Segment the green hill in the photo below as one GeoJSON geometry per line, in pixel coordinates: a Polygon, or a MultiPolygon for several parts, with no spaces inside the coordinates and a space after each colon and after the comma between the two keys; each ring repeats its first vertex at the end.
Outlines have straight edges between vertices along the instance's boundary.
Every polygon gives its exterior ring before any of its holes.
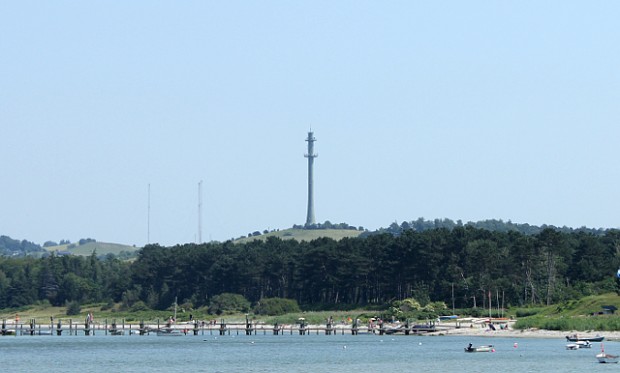
{"type": "Polygon", "coordinates": [[[236,243],[246,243],[255,240],[265,240],[269,237],[277,237],[284,240],[289,239],[293,239],[299,241],[311,241],[320,238],[325,237],[333,239],[337,241],[343,238],[351,238],[358,237],[363,231],[348,229],[300,229],[293,228],[285,230],[274,231],[264,234],[241,238],[234,241],[236,243]]]}
{"type": "Polygon", "coordinates": [[[118,255],[123,252],[133,253],[141,249],[137,247],[119,244],[99,242],[90,242],[80,245],[77,243],[47,247],[43,248],[51,252],[68,252],[74,255],[89,256],[95,252],[97,256],[103,256],[109,254],[118,255]]]}
{"type": "Polygon", "coordinates": [[[615,331],[620,330],[620,316],[617,311],[620,307],[620,298],[617,293],[606,293],[606,294],[587,296],[576,300],[572,300],[544,307],[521,308],[516,310],[517,321],[514,326],[515,329],[527,329],[534,328],[550,330],[601,331],[615,331]],[[611,306],[614,312],[611,315],[608,310],[611,306]]]}
{"type": "Polygon", "coordinates": [[[607,293],[605,294],[588,296],[575,300],[567,301],[553,306],[547,307],[545,309],[541,314],[545,316],[549,316],[560,315],[566,317],[581,317],[595,314],[602,311],[603,306],[613,306],[620,310],[620,298],[617,293],[607,293]]]}

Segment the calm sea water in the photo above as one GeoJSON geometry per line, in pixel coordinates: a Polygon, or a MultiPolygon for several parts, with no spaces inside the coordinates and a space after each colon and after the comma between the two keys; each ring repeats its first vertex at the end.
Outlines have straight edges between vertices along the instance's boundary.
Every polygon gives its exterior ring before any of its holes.
{"type": "MultiPolygon", "coordinates": [[[[340,335],[286,335],[222,336],[206,335],[173,337],[143,336],[10,336],[0,337],[0,355],[2,370],[14,372],[220,372],[306,372],[310,373],[329,372],[460,372],[583,372],[620,370],[620,364],[599,364],[594,356],[601,350],[597,342],[592,349],[569,351],[565,349],[566,341],[559,339],[496,338],[435,336],[431,337],[416,336],[340,335]],[[463,348],[470,342],[476,345],[494,344],[496,351],[491,353],[464,353],[463,348]]],[[[620,354],[620,342],[605,342],[606,352],[620,354]]]]}

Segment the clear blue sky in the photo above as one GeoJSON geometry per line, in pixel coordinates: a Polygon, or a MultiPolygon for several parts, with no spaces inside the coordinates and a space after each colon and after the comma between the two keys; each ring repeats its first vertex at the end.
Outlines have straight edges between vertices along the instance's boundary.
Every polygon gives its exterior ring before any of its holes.
{"type": "Polygon", "coordinates": [[[147,242],[148,184],[151,188],[150,242],[171,245],[198,240],[198,181],[203,180],[202,240],[225,240],[257,230],[286,228],[305,222],[307,184],[306,135],[311,127],[316,134],[315,199],[316,221],[344,222],[372,230],[421,217],[473,221],[496,218],[521,223],[612,228],[620,226],[619,171],[620,139],[620,1],[35,1],[2,1],[0,11],[0,234],[39,243],[87,238],[142,246],[147,242]]]}

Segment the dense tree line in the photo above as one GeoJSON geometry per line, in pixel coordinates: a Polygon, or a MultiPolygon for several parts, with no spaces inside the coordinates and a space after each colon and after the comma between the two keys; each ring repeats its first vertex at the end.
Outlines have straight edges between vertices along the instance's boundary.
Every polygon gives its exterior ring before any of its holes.
{"type": "Polygon", "coordinates": [[[24,240],[19,241],[11,238],[7,236],[1,235],[0,238],[0,256],[22,256],[24,255],[43,251],[41,247],[34,243],[24,240]]]}
{"type": "Polygon", "coordinates": [[[51,255],[45,258],[37,259],[32,257],[18,258],[0,258],[0,308],[18,307],[48,301],[51,305],[62,306],[69,302],[73,301],[82,303],[115,301],[120,302],[124,293],[133,287],[129,274],[130,264],[111,257],[102,261],[93,255],[89,257],[73,256],[61,256],[51,255]]]}
{"type": "Polygon", "coordinates": [[[443,228],[448,229],[452,229],[466,226],[498,232],[509,232],[513,231],[529,235],[535,235],[540,233],[546,229],[552,229],[564,233],[572,233],[581,232],[590,233],[596,235],[604,235],[607,231],[607,229],[598,228],[598,229],[584,227],[578,228],[564,227],[557,227],[550,225],[543,224],[542,226],[531,225],[526,223],[514,223],[511,221],[504,221],[500,219],[490,219],[473,222],[464,223],[460,220],[455,221],[446,218],[442,219],[427,220],[421,217],[413,221],[405,221],[400,224],[394,222],[386,228],[381,228],[372,232],[364,232],[362,236],[366,236],[387,233],[394,235],[398,235],[409,230],[421,231],[439,229],[443,228]]]}
{"type": "Polygon", "coordinates": [[[453,229],[404,230],[398,235],[382,234],[336,241],[326,238],[305,242],[275,238],[239,244],[233,242],[179,245],[172,247],[149,245],[143,248],[134,262],[130,263],[111,258],[65,256],[41,258],[0,258],[0,308],[14,307],[45,300],[57,306],[69,301],[90,302],[115,301],[130,305],[140,302],[151,308],[162,309],[169,307],[176,298],[195,307],[208,305],[213,298],[222,294],[238,294],[253,304],[268,298],[289,298],[306,308],[384,305],[396,300],[414,298],[423,304],[440,301],[458,308],[487,307],[489,301],[510,305],[550,304],[591,294],[616,290],[615,276],[620,260],[620,231],[610,230],[601,235],[579,231],[567,233],[548,228],[533,236],[514,231],[502,232],[457,225],[453,229]]]}

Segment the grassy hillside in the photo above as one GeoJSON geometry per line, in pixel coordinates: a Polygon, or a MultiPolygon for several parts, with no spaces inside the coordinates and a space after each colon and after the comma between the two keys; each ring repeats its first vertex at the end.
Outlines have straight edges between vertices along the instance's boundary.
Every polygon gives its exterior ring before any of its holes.
{"type": "Polygon", "coordinates": [[[541,314],[547,316],[562,315],[566,317],[573,317],[588,316],[600,312],[603,306],[614,306],[620,310],[620,296],[614,293],[608,293],[606,294],[585,297],[580,299],[566,302],[546,308],[541,314]]]}
{"type": "Polygon", "coordinates": [[[63,251],[72,253],[74,255],[90,256],[94,251],[97,256],[112,254],[117,255],[124,251],[133,253],[141,248],[126,245],[100,242],[89,242],[80,246],[78,243],[73,244],[53,246],[43,248],[49,251],[63,251]]]}
{"type": "Polygon", "coordinates": [[[595,296],[590,296],[545,307],[528,309],[519,309],[516,313],[518,321],[515,325],[515,329],[522,329],[535,328],[551,330],[578,330],[585,331],[589,330],[604,331],[615,331],[620,330],[620,311],[616,311],[614,315],[602,314],[598,314],[603,310],[602,306],[614,306],[620,310],[620,296],[614,293],[609,293],[595,296]]]}
{"type": "Polygon", "coordinates": [[[235,240],[236,243],[244,243],[255,240],[265,240],[269,237],[278,237],[285,240],[288,239],[294,239],[298,241],[311,241],[318,238],[327,237],[335,240],[339,240],[346,237],[352,238],[357,237],[363,232],[358,230],[338,229],[312,229],[308,230],[304,229],[294,229],[289,229],[271,232],[257,236],[248,237],[235,240]]]}

